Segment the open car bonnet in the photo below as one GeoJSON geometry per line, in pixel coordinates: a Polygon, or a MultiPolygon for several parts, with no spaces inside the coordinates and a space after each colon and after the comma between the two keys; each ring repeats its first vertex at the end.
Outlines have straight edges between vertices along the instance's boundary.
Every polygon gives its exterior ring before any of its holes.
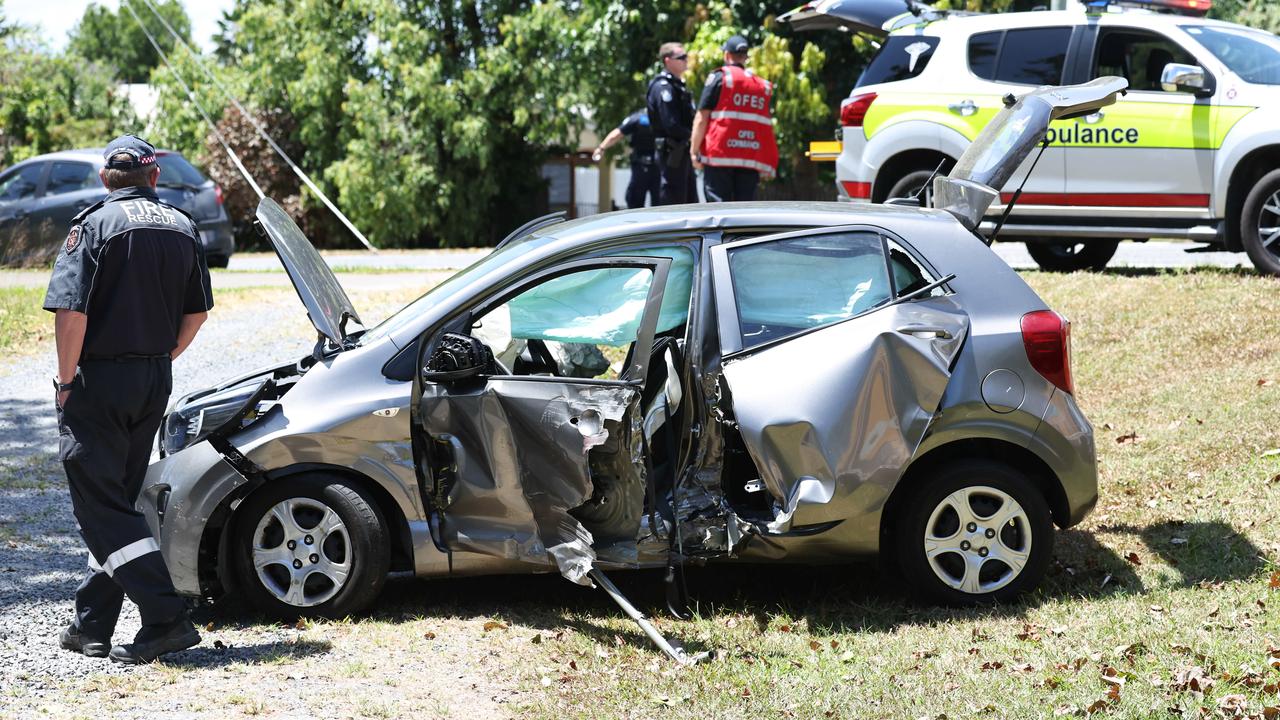
{"type": "Polygon", "coordinates": [[[263,197],[256,211],[256,218],[270,239],[311,319],[318,332],[338,347],[342,347],[347,334],[346,325],[348,321],[361,322],[350,300],[326,262],[285,211],[273,199],[263,197]]]}
{"type": "Polygon", "coordinates": [[[790,25],[792,29],[799,31],[820,30],[838,30],[844,32],[860,32],[878,36],[888,35],[890,21],[907,13],[914,15],[933,12],[931,8],[917,0],[814,0],[777,17],[777,21],[790,25]]]}
{"type": "Polygon", "coordinates": [[[1113,103],[1128,86],[1127,80],[1119,77],[1105,76],[1083,84],[1067,86],[1044,86],[1024,95],[998,113],[963,154],[949,175],[934,180],[934,207],[949,212],[970,230],[976,229],[987,210],[999,197],[999,192],[1026,158],[1044,138],[1052,121],[1084,116],[1113,103]]]}

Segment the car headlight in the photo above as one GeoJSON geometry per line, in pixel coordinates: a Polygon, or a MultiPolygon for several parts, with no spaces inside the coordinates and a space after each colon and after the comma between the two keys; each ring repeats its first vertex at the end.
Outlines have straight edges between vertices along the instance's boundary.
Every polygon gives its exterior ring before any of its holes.
{"type": "Polygon", "coordinates": [[[170,455],[203,440],[213,433],[252,413],[264,387],[270,380],[256,381],[202,394],[198,393],[182,400],[166,418],[160,438],[160,448],[162,455],[170,455]]]}

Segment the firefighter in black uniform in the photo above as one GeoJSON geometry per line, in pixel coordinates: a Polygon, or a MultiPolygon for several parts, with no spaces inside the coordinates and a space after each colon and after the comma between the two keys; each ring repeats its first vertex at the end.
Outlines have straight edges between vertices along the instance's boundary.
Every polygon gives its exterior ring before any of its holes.
{"type": "Polygon", "coordinates": [[[650,205],[655,206],[659,204],[660,176],[657,164],[655,142],[647,111],[643,108],[627,116],[619,126],[609,132],[592,154],[592,160],[599,163],[605,150],[617,143],[623,136],[627,137],[631,148],[630,165],[631,174],[625,196],[628,209],[644,207],[648,196],[650,205]]]}
{"type": "Polygon", "coordinates": [[[76,619],[61,633],[60,644],[66,649],[129,664],[149,662],[162,654],[195,646],[200,640],[144,518],[134,507],[172,386],[171,362],[190,344],[212,305],[209,275],[195,223],[185,212],[161,202],[154,189],[160,172],[153,146],[138,137],[125,135],[108,144],[100,178],[110,192],[106,199],[77,215],[55,262],[43,308],[55,313],[58,372],[54,380],[60,432],[60,454],[67,475],[74,512],[89,553],[90,576],[76,589],[76,619]],[[143,625],[131,644],[109,645],[126,594],[139,608],[143,625]]]}
{"type": "Polygon", "coordinates": [[[665,69],[650,82],[647,94],[647,111],[657,144],[661,179],[660,200],[663,205],[698,202],[696,181],[689,153],[689,147],[694,115],[692,96],[682,80],[688,65],[688,54],[680,43],[664,43],[660,49],[660,59],[665,69]]]}

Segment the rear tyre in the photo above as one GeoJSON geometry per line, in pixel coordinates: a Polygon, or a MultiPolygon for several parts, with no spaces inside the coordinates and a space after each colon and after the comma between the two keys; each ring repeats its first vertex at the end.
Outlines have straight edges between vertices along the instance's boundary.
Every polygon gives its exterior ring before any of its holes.
{"type": "Polygon", "coordinates": [[[1261,178],[1250,192],[1244,203],[1239,224],[1241,244],[1254,265],[1260,272],[1271,275],[1280,275],[1280,170],[1275,170],[1261,178]]]}
{"type": "Polygon", "coordinates": [[[962,460],[937,470],[913,495],[895,520],[894,545],[903,577],[916,592],[933,601],[951,605],[971,605],[987,602],[1006,602],[1037,586],[1044,576],[1051,556],[1054,536],[1048,503],[1031,478],[1004,464],[986,460],[962,460]]]}
{"type": "Polygon", "coordinates": [[[381,591],[389,569],[389,543],[386,524],[375,502],[341,479],[321,474],[300,474],[275,481],[248,498],[236,513],[230,545],[237,584],[249,604],[271,616],[286,619],[302,616],[341,617],[357,612],[371,603],[381,591]]]}
{"type": "Polygon", "coordinates": [[[1032,258],[1042,270],[1057,272],[1073,272],[1083,270],[1102,271],[1117,251],[1119,240],[1093,240],[1085,242],[1027,242],[1026,247],[1032,258]]]}

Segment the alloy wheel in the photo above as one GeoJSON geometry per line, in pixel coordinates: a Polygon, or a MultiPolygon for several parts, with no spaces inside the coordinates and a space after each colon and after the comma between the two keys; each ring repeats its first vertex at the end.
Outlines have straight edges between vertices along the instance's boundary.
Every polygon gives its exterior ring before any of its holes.
{"type": "Polygon", "coordinates": [[[259,520],[252,539],[253,566],[263,587],[280,601],[294,607],[314,607],[334,597],[345,585],[352,569],[352,545],[348,529],[336,511],[323,502],[310,498],[290,498],[275,504],[259,520]]]}
{"type": "Polygon", "coordinates": [[[1031,524],[1025,509],[1009,494],[990,486],[969,486],[956,491],[947,496],[935,507],[925,526],[924,549],[929,566],[940,580],[953,589],[973,595],[987,594],[1003,588],[1018,577],[1030,558],[1032,542],[1031,524]]]}

